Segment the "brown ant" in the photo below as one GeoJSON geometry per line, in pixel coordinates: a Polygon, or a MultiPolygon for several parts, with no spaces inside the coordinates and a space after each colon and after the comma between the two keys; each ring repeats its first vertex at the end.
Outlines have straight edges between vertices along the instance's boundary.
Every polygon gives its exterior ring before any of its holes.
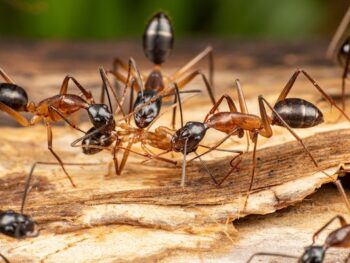
{"type": "MultiPolygon", "coordinates": [[[[174,91],[172,83],[177,82],[179,89],[183,88],[197,76],[201,76],[203,80],[213,104],[215,104],[215,99],[211,88],[213,85],[213,50],[209,46],[177,71],[170,77],[163,76],[161,72],[161,65],[167,58],[170,54],[173,47],[174,38],[173,33],[173,28],[169,18],[164,12],[159,12],[154,15],[147,24],[143,36],[143,48],[146,56],[155,66],[147,78],[145,84],[145,89],[142,88],[143,84],[138,81],[131,81],[130,110],[132,105],[134,88],[138,91],[136,99],[133,106],[134,109],[138,108],[134,114],[135,124],[140,128],[145,128],[158,116],[162,103],[162,99],[161,95],[174,91]],[[209,60],[209,81],[202,72],[198,70],[188,73],[190,69],[207,56],[209,60]],[[138,107],[148,101],[148,106],[138,107]]],[[[135,74],[138,71],[133,60],[129,60],[128,66],[119,59],[115,58],[113,65],[113,70],[108,72],[115,76],[115,78],[125,84],[128,88],[129,76],[131,73],[135,78],[135,74]],[[119,66],[128,72],[127,78],[119,72],[118,67],[119,66]],[[133,66],[133,71],[130,72],[130,66],[133,66]]],[[[172,119],[172,126],[175,130],[175,117],[176,109],[175,107],[172,119]]],[[[123,93],[125,97],[126,88],[123,93]]]]}
{"type": "MultiPolygon", "coordinates": [[[[297,69],[289,80],[279,96],[276,103],[272,106],[260,95],[258,99],[260,112],[261,117],[248,113],[244,96],[239,81],[236,79],[236,84],[241,112],[239,112],[232,99],[229,95],[223,95],[209,112],[205,118],[203,123],[199,122],[188,122],[183,128],[176,132],[173,138],[174,145],[178,145],[177,148],[183,152],[185,156],[196,149],[206,133],[207,129],[212,128],[227,134],[227,136],[206,152],[192,159],[193,160],[215,149],[230,137],[236,135],[240,138],[244,136],[244,131],[248,131],[251,139],[254,144],[252,159],[253,159],[251,180],[248,193],[252,190],[256,166],[256,152],[258,137],[260,135],[269,139],[273,134],[271,126],[276,125],[284,127],[300,142],[304,149],[311,159],[315,166],[318,166],[316,161],[311,154],[301,139],[291,128],[308,128],[313,127],[323,122],[323,114],[315,105],[305,100],[298,98],[286,98],[300,73],[304,75],[331,105],[335,106],[350,122],[350,119],[342,109],[338,107],[332,98],[326,94],[323,90],[307,72],[297,69]],[[228,112],[216,112],[219,106],[225,100],[227,101],[230,111],[228,112]],[[267,116],[265,105],[272,110],[272,117],[267,116]]],[[[236,170],[241,160],[239,157],[244,152],[240,151],[235,152],[239,154],[233,158],[230,163],[231,169],[217,185],[221,185],[227,178],[231,174],[236,170]]],[[[185,170],[183,170],[182,183],[185,179],[185,170]]]]}
{"type": "Polygon", "coordinates": [[[88,113],[90,119],[95,128],[114,129],[115,124],[113,116],[108,110],[107,105],[95,103],[90,91],[85,90],[77,80],[71,76],[66,76],[63,81],[59,94],[43,100],[36,105],[32,102],[28,102],[28,97],[26,91],[21,87],[15,84],[13,80],[0,68],[0,75],[5,79],[6,83],[0,83],[0,110],[1,110],[7,113],[23,126],[32,126],[42,121],[46,124],[48,140],[48,148],[57,160],[68,178],[73,187],[76,187],[72,179],[67,172],[61,159],[54,151],[52,145],[52,132],[51,123],[63,120],[69,124],[73,128],[84,133],[85,132],[77,127],[67,119],[68,116],[84,108],[88,113]],[[67,93],[69,80],[72,80],[81,92],[81,96],[67,93]],[[29,121],[20,114],[21,111],[32,113],[34,116],[29,121]]]}
{"type": "Polygon", "coordinates": [[[341,90],[342,108],[345,112],[346,103],[345,98],[346,80],[349,72],[350,56],[350,35],[348,30],[350,21],[350,6],[347,11],[337,29],[329,45],[327,53],[328,57],[332,58],[337,61],[338,64],[343,68],[342,79],[341,90]]]}
{"type": "MultiPolygon", "coordinates": [[[[299,263],[322,263],[324,260],[326,251],[331,247],[346,248],[350,248],[350,224],[348,224],[343,216],[338,215],[334,217],[313,235],[313,241],[311,246],[306,247],[304,252],[301,257],[291,255],[276,253],[256,253],[250,257],[247,263],[252,262],[253,258],[257,256],[275,256],[287,258],[297,258],[299,263]],[[327,237],[325,241],[324,245],[320,246],[314,245],[315,242],[319,234],[335,220],[339,220],[341,227],[331,232],[327,237]]],[[[346,263],[350,258],[350,254],[345,261],[346,263]]]]}

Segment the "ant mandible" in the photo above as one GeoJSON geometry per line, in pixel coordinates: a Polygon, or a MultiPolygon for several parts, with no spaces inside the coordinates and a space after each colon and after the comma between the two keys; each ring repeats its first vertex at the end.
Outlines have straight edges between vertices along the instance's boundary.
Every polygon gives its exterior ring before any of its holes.
{"type": "Polygon", "coordinates": [[[0,83],[0,110],[5,112],[15,119],[20,124],[23,126],[33,126],[43,120],[47,128],[48,148],[60,165],[73,187],[76,187],[72,179],[67,172],[61,159],[53,150],[52,142],[53,138],[52,133],[51,123],[63,120],[69,124],[73,128],[84,133],[84,132],[68,120],[67,117],[81,109],[85,109],[88,113],[90,119],[95,127],[99,128],[103,126],[111,129],[115,126],[113,115],[108,112],[106,104],[97,104],[95,103],[90,91],[85,90],[77,80],[71,76],[66,76],[63,81],[59,94],[40,101],[36,106],[34,102],[28,102],[28,96],[25,90],[19,86],[0,68],[0,74],[6,82],[4,83],[0,83]],[[67,93],[69,80],[72,80],[82,93],[81,96],[67,93]],[[29,121],[20,114],[21,111],[32,113],[34,116],[29,121]]]}
{"type": "MultiPolygon", "coordinates": [[[[201,76],[211,99],[212,103],[215,104],[215,100],[212,89],[213,83],[213,70],[214,66],[213,59],[213,50],[209,46],[177,71],[170,77],[163,76],[161,72],[161,65],[169,56],[173,47],[174,38],[173,33],[173,28],[169,18],[164,12],[159,12],[152,17],[146,27],[143,36],[143,48],[146,56],[155,66],[147,78],[145,84],[145,89],[143,90],[139,81],[135,82],[131,82],[130,106],[132,108],[134,87],[138,92],[133,108],[135,109],[146,102],[149,102],[148,106],[142,106],[142,108],[134,113],[135,124],[140,128],[146,128],[159,114],[162,102],[159,93],[174,92],[172,82],[177,82],[179,89],[183,88],[197,76],[201,76]],[[199,69],[192,72],[188,72],[192,68],[206,56],[209,60],[209,80],[199,69]]],[[[108,72],[112,74],[128,88],[129,76],[131,74],[135,77],[137,70],[133,61],[130,59],[128,65],[123,63],[120,59],[116,58],[113,64],[113,70],[108,72]],[[129,73],[127,78],[118,71],[118,65],[129,73]],[[133,71],[130,70],[131,66],[133,66],[133,71]]],[[[176,108],[174,108],[172,120],[172,126],[175,130],[175,124],[176,108]]],[[[123,92],[125,97],[126,88],[123,92]]]]}
{"type": "MultiPolygon", "coordinates": [[[[338,107],[331,97],[327,95],[308,73],[303,70],[297,70],[289,80],[279,96],[276,103],[272,106],[260,95],[258,99],[260,114],[261,117],[248,113],[242,89],[237,79],[236,84],[241,112],[238,111],[233,101],[229,95],[223,95],[209,112],[205,118],[203,123],[199,122],[189,122],[175,134],[174,140],[178,141],[179,149],[186,153],[192,152],[198,145],[205,135],[207,129],[212,128],[227,134],[227,136],[206,152],[194,158],[193,160],[217,148],[226,140],[230,137],[236,135],[243,138],[244,131],[249,131],[250,138],[254,143],[251,181],[249,187],[247,199],[252,188],[255,174],[256,164],[256,154],[258,135],[269,138],[273,135],[271,125],[276,125],[284,127],[300,142],[304,149],[310,157],[316,167],[317,163],[301,139],[291,128],[309,128],[317,125],[323,122],[323,115],[317,107],[308,101],[298,98],[286,98],[300,73],[302,73],[325,98],[329,103],[335,107],[350,121],[350,119],[342,109],[338,107]],[[230,111],[228,112],[216,112],[219,106],[225,99],[227,101],[230,111]],[[272,110],[272,117],[267,116],[265,105],[272,110]]],[[[243,152],[237,151],[238,155],[233,158],[230,163],[231,169],[217,185],[221,185],[227,178],[231,174],[236,170],[241,160],[239,157],[243,152]]],[[[185,180],[185,174],[183,173],[183,181],[185,180]]]]}
{"type": "MultiPolygon", "coordinates": [[[[313,241],[311,246],[306,247],[304,252],[301,257],[286,254],[278,253],[268,253],[262,252],[256,253],[251,256],[247,262],[250,263],[257,256],[274,256],[286,258],[294,258],[298,259],[298,263],[320,263],[324,262],[325,254],[328,249],[332,247],[345,248],[350,248],[350,224],[348,224],[343,216],[339,215],[334,217],[316,232],[313,236],[313,241]],[[331,232],[327,237],[324,244],[321,246],[314,244],[319,234],[329,226],[334,220],[339,220],[341,227],[331,232]]],[[[350,258],[350,254],[345,261],[347,263],[350,258]]]]}
{"type": "Polygon", "coordinates": [[[345,96],[346,82],[349,71],[350,57],[350,35],[348,30],[350,21],[350,6],[347,11],[337,29],[329,45],[327,53],[328,57],[332,58],[337,61],[337,62],[343,69],[341,86],[341,90],[342,108],[345,112],[346,105],[345,96]]]}

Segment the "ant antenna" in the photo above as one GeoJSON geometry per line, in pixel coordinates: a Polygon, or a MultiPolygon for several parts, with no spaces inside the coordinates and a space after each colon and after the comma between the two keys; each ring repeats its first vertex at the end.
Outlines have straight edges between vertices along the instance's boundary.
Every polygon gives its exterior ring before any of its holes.
{"type": "Polygon", "coordinates": [[[101,77],[103,82],[103,87],[105,91],[106,89],[107,96],[109,101],[110,107],[111,112],[113,113],[112,106],[109,93],[108,91],[108,87],[110,89],[116,102],[117,102],[119,108],[123,116],[125,116],[125,114],[123,110],[119,100],[112,86],[107,77],[106,72],[103,67],[100,67],[99,69],[101,77]]]}
{"type": "Polygon", "coordinates": [[[218,183],[213,175],[205,163],[205,161],[204,163],[201,157],[200,159],[200,157],[196,151],[194,152],[195,154],[198,158],[199,159],[202,166],[206,171],[209,175],[215,184],[218,185],[218,183]]]}
{"type": "Polygon", "coordinates": [[[297,259],[299,257],[295,256],[286,254],[276,253],[271,253],[259,252],[254,254],[248,259],[247,263],[250,263],[256,255],[257,256],[271,256],[278,257],[289,258],[293,258],[297,259]]]}
{"type": "MultiPolygon", "coordinates": [[[[183,114],[182,107],[181,98],[179,93],[179,89],[177,84],[178,83],[174,82],[175,94],[176,95],[179,106],[180,113],[181,127],[182,129],[183,127],[183,114]]],[[[176,114],[176,107],[174,107],[174,110],[176,114]]]]}
{"type": "Polygon", "coordinates": [[[126,90],[130,79],[131,73],[131,68],[135,71],[136,75],[136,80],[141,92],[142,97],[143,97],[144,89],[143,80],[142,82],[141,74],[135,61],[131,56],[129,59],[128,68],[128,72],[127,79],[125,83],[125,88],[126,90]]]}

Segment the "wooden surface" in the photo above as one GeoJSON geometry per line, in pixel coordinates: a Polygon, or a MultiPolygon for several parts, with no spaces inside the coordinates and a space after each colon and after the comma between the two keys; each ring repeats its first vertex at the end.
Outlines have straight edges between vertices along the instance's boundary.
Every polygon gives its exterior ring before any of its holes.
{"type": "MultiPolygon", "coordinates": [[[[36,172],[26,208],[26,212],[34,216],[42,229],[41,237],[18,241],[3,237],[0,246],[0,250],[14,262],[80,262],[153,262],[158,260],[164,262],[244,262],[252,253],[260,251],[284,252],[300,255],[304,246],[310,244],[312,233],[336,213],[347,214],[346,210],[334,187],[327,186],[310,197],[321,185],[333,180],[314,168],[308,157],[297,142],[281,128],[274,128],[275,136],[268,140],[262,139],[259,144],[257,175],[254,185],[255,192],[250,197],[247,210],[243,212],[244,192],[249,183],[251,154],[245,155],[239,172],[230,177],[221,188],[215,187],[197,162],[188,167],[188,185],[184,190],[179,187],[181,168],[153,162],[140,166],[140,159],[132,156],[125,172],[121,177],[108,176],[108,162],[112,159],[108,152],[94,156],[83,156],[78,149],[71,149],[68,144],[80,135],[66,127],[54,127],[54,146],[65,161],[100,163],[100,165],[68,168],[79,188],[72,189],[59,167],[40,167],[36,172]],[[291,205],[296,205],[267,216],[250,216],[246,219],[238,219],[248,214],[268,214],[291,205]],[[235,229],[230,223],[234,219],[235,229]]],[[[331,93],[337,93],[339,70],[322,57],[325,45],[321,43],[278,44],[264,43],[234,43],[217,41],[212,43],[217,50],[216,69],[217,95],[227,92],[232,94],[230,87],[235,78],[241,79],[251,112],[257,112],[257,95],[262,94],[272,103],[296,67],[304,67],[324,87],[331,93]]],[[[149,70],[150,66],[143,57],[138,43],[41,43],[1,42],[2,50],[13,49],[0,55],[1,66],[20,84],[26,87],[32,99],[37,101],[56,92],[64,76],[69,73],[77,77],[87,87],[95,91],[99,84],[97,65],[108,66],[111,57],[121,54],[133,54],[143,69],[149,70]]],[[[38,126],[33,128],[1,128],[0,166],[2,187],[0,194],[0,207],[18,209],[24,179],[32,163],[52,159],[46,148],[46,128],[38,126]]],[[[323,170],[332,175],[338,170],[339,164],[349,160],[350,133],[347,122],[330,123],[336,114],[322,101],[318,105],[326,112],[326,124],[308,131],[297,130],[313,154],[323,170]]],[[[181,41],[164,70],[171,73],[205,45],[181,41]]],[[[187,101],[184,106],[186,120],[202,120],[209,108],[207,97],[201,96],[187,101]]],[[[229,168],[230,155],[216,152],[206,157],[215,176],[222,177],[229,168]]],[[[315,102],[320,98],[305,79],[301,78],[291,96],[302,96],[315,102]]],[[[223,147],[238,149],[245,149],[244,140],[234,140],[226,143],[223,147]]],[[[327,259],[331,262],[346,255],[346,251],[330,250],[327,259]]],[[[224,136],[217,132],[209,132],[205,143],[209,145],[224,136]]],[[[167,125],[169,121],[166,114],[159,124],[167,125]]],[[[199,80],[192,87],[203,87],[199,80]]],[[[3,122],[12,123],[2,114],[3,122]]]]}

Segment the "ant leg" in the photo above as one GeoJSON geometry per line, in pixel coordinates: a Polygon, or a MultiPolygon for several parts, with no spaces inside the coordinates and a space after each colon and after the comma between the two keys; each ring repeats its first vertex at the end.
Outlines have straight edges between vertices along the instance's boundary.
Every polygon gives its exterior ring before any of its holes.
{"type": "Polygon", "coordinates": [[[72,186],[75,188],[76,186],[73,181],[64,167],[64,165],[62,161],[58,155],[53,151],[52,142],[52,130],[51,126],[49,122],[46,122],[47,129],[48,143],[48,148],[49,150],[54,156],[59,163],[62,169],[69,180],[72,186]]]}
{"type": "Polygon", "coordinates": [[[67,75],[64,79],[62,83],[61,88],[59,94],[59,95],[63,95],[67,94],[69,80],[72,80],[80,91],[82,92],[84,96],[89,102],[93,103],[94,101],[93,97],[92,96],[91,91],[86,90],[74,77],[67,75]]]}
{"type": "Polygon", "coordinates": [[[239,164],[240,164],[242,160],[241,156],[243,153],[243,151],[237,151],[235,152],[239,154],[238,155],[233,157],[231,161],[230,162],[231,169],[226,175],[218,184],[219,187],[234,171],[238,169],[239,168],[237,168],[239,164]],[[237,161],[236,163],[233,162],[237,159],[237,161]],[[238,159],[236,158],[240,158],[238,159]]]}
{"type": "MultiPolygon", "coordinates": [[[[222,144],[235,133],[236,133],[239,128],[237,127],[235,128],[230,132],[222,139],[215,145],[209,148],[209,150],[193,158],[188,162],[190,162],[214,150],[220,146],[222,144]]],[[[239,153],[242,151],[237,151],[237,153],[239,153]]],[[[233,151],[235,150],[230,150],[233,151]]]]}
{"type": "Polygon", "coordinates": [[[272,133],[271,126],[270,126],[265,107],[264,106],[264,102],[270,109],[277,117],[282,124],[294,137],[302,146],[311,159],[315,166],[318,167],[318,165],[316,161],[310,152],[305,145],[303,141],[293,130],[283,119],[267,101],[265,98],[260,95],[258,99],[259,100],[259,104],[260,112],[263,118],[264,131],[263,129],[260,133],[260,134],[265,137],[271,137],[272,133]],[[269,129],[266,131],[267,127],[269,129]],[[271,133],[269,131],[270,129],[271,133]]]}
{"type": "Polygon", "coordinates": [[[21,125],[25,127],[26,127],[30,126],[30,122],[24,117],[16,111],[14,110],[10,107],[1,102],[0,103],[0,111],[3,111],[10,115],[13,118],[21,125]]]}
{"type": "MultiPolygon", "coordinates": [[[[122,61],[122,60],[118,58],[114,58],[113,63],[113,71],[116,72],[118,71],[118,66],[119,66],[127,72],[128,70],[128,65],[122,61]]],[[[140,73],[143,78],[145,78],[144,73],[143,75],[141,71],[140,73]]]]}
{"type": "MultiPolygon", "coordinates": [[[[216,180],[215,178],[205,163],[199,156],[198,158],[200,161],[200,163],[202,166],[204,168],[211,178],[216,185],[219,185],[216,180]]],[[[198,154],[196,151],[194,152],[197,157],[198,155],[198,154]]]]}
{"type": "MultiPolygon", "coordinates": [[[[23,214],[25,203],[29,190],[31,181],[34,173],[34,171],[38,164],[39,165],[54,165],[56,166],[61,165],[56,162],[43,162],[39,161],[41,162],[35,162],[32,166],[26,180],[25,186],[22,198],[20,213],[23,214]]],[[[99,163],[65,163],[65,165],[84,166],[93,166],[101,164],[99,163]]]]}
{"type": "Polygon", "coordinates": [[[5,256],[0,253],[0,257],[4,260],[5,263],[10,263],[10,262],[5,256]]]}
{"type": "Polygon", "coordinates": [[[336,103],[318,84],[307,72],[301,69],[299,69],[295,71],[295,72],[289,80],[284,88],[281,93],[276,102],[277,103],[282,100],[285,99],[288,94],[293,86],[299,74],[302,73],[313,85],[322,95],[329,103],[333,106],[350,122],[350,118],[336,103]]]}
{"type": "Polygon", "coordinates": [[[209,46],[206,48],[181,68],[174,73],[171,78],[173,80],[179,79],[182,76],[195,65],[208,55],[208,60],[209,66],[208,64],[209,70],[209,81],[210,85],[214,86],[213,77],[214,68],[213,49],[211,46],[209,46]]]}
{"type": "Polygon", "coordinates": [[[349,51],[346,58],[346,62],[342,76],[342,94],[341,92],[342,98],[342,110],[345,111],[346,105],[345,97],[346,81],[348,75],[350,60],[350,53],[349,51]]]}
{"type": "Polygon", "coordinates": [[[271,253],[259,252],[254,254],[248,259],[247,263],[253,262],[251,261],[255,258],[253,257],[260,256],[272,256],[276,257],[293,258],[298,259],[298,257],[296,256],[286,254],[276,253],[271,253]]]}
{"type": "Polygon", "coordinates": [[[129,156],[130,150],[134,142],[133,141],[129,141],[129,142],[126,148],[125,148],[122,160],[118,170],[117,175],[120,175],[124,168],[126,164],[127,160],[129,156]]]}
{"type": "Polygon", "coordinates": [[[339,221],[342,227],[346,225],[347,225],[347,223],[344,217],[340,215],[338,215],[334,217],[330,220],[323,226],[317,231],[314,234],[312,240],[313,238],[313,242],[312,245],[314,244],[316,240],[320,233],[334,221],[336,220],[340,220],[339,221]]]}
{"type": "Polygon", "coordinates": [[[147,155],[147,157],[148,159],[141,162],[141,164],[143,164],[149,161],[154,159],[157,160],[162,161],[176,165],[178,163],[175,161],[173,161],[164,157],[162,157],[160,156],[168,153],[172,150],[167,150],[163,152],[156,154],[151,151],[146,145],[142,143],[141,146],[144,151],[147,155]]]}
{"type": "MultiPolygon", "coordinates": [[[[180,89],[187,85],[190,82],[197,76],[201,76],[202,78],[208,93],[212,103],[214,105],[216,101],[214,96],[212,87],[206,76],[201,72],[202,71],[197,70],[184,77],[182,80],[178,81],[177,82],[180,89]]],[[[175,80],[172,81],[175,82],[175,80]]]]}
{"type": "Polygon", "coordinates": [[[49,106],[49,109],[53,110],[55,112],[69,125],[74,129],[75,129],[83,133],[86,133],[78,127],[73,123],[70,122],[69,119],[66,118],[59,110],[52,106],[49,106]]]}
{"type": "Polygon", "coordinates": [[[223,94],[220,99],[215,103],[206,116],[204,120],[204,122],[206,122],[210,115],[214,114],[215,112],[218,108],[223,102],[224,98],[225,99],[227,103],[230,110],[230,112],[238,112],[237,108],[235,104],[230,96],[226,94],[223,94]]]}
{"type": "Polygon", "coordinates": [[[255,132],[252,139],[254,144],[252,158],[252,170],[251,179],[247,195],[244,206],[244,210],[246,209],[248,202],[249,197],[253,184],[255,175],[256,165],[256,153],[258,138],[259,133],[257,132],[255,132]]]}
{"type": "Polygon", "coordinates": [[[1,67],[0,69],[0,74],[2,78],[7,82],[5,83],[15,84],[15,83],[1,67]]]}

